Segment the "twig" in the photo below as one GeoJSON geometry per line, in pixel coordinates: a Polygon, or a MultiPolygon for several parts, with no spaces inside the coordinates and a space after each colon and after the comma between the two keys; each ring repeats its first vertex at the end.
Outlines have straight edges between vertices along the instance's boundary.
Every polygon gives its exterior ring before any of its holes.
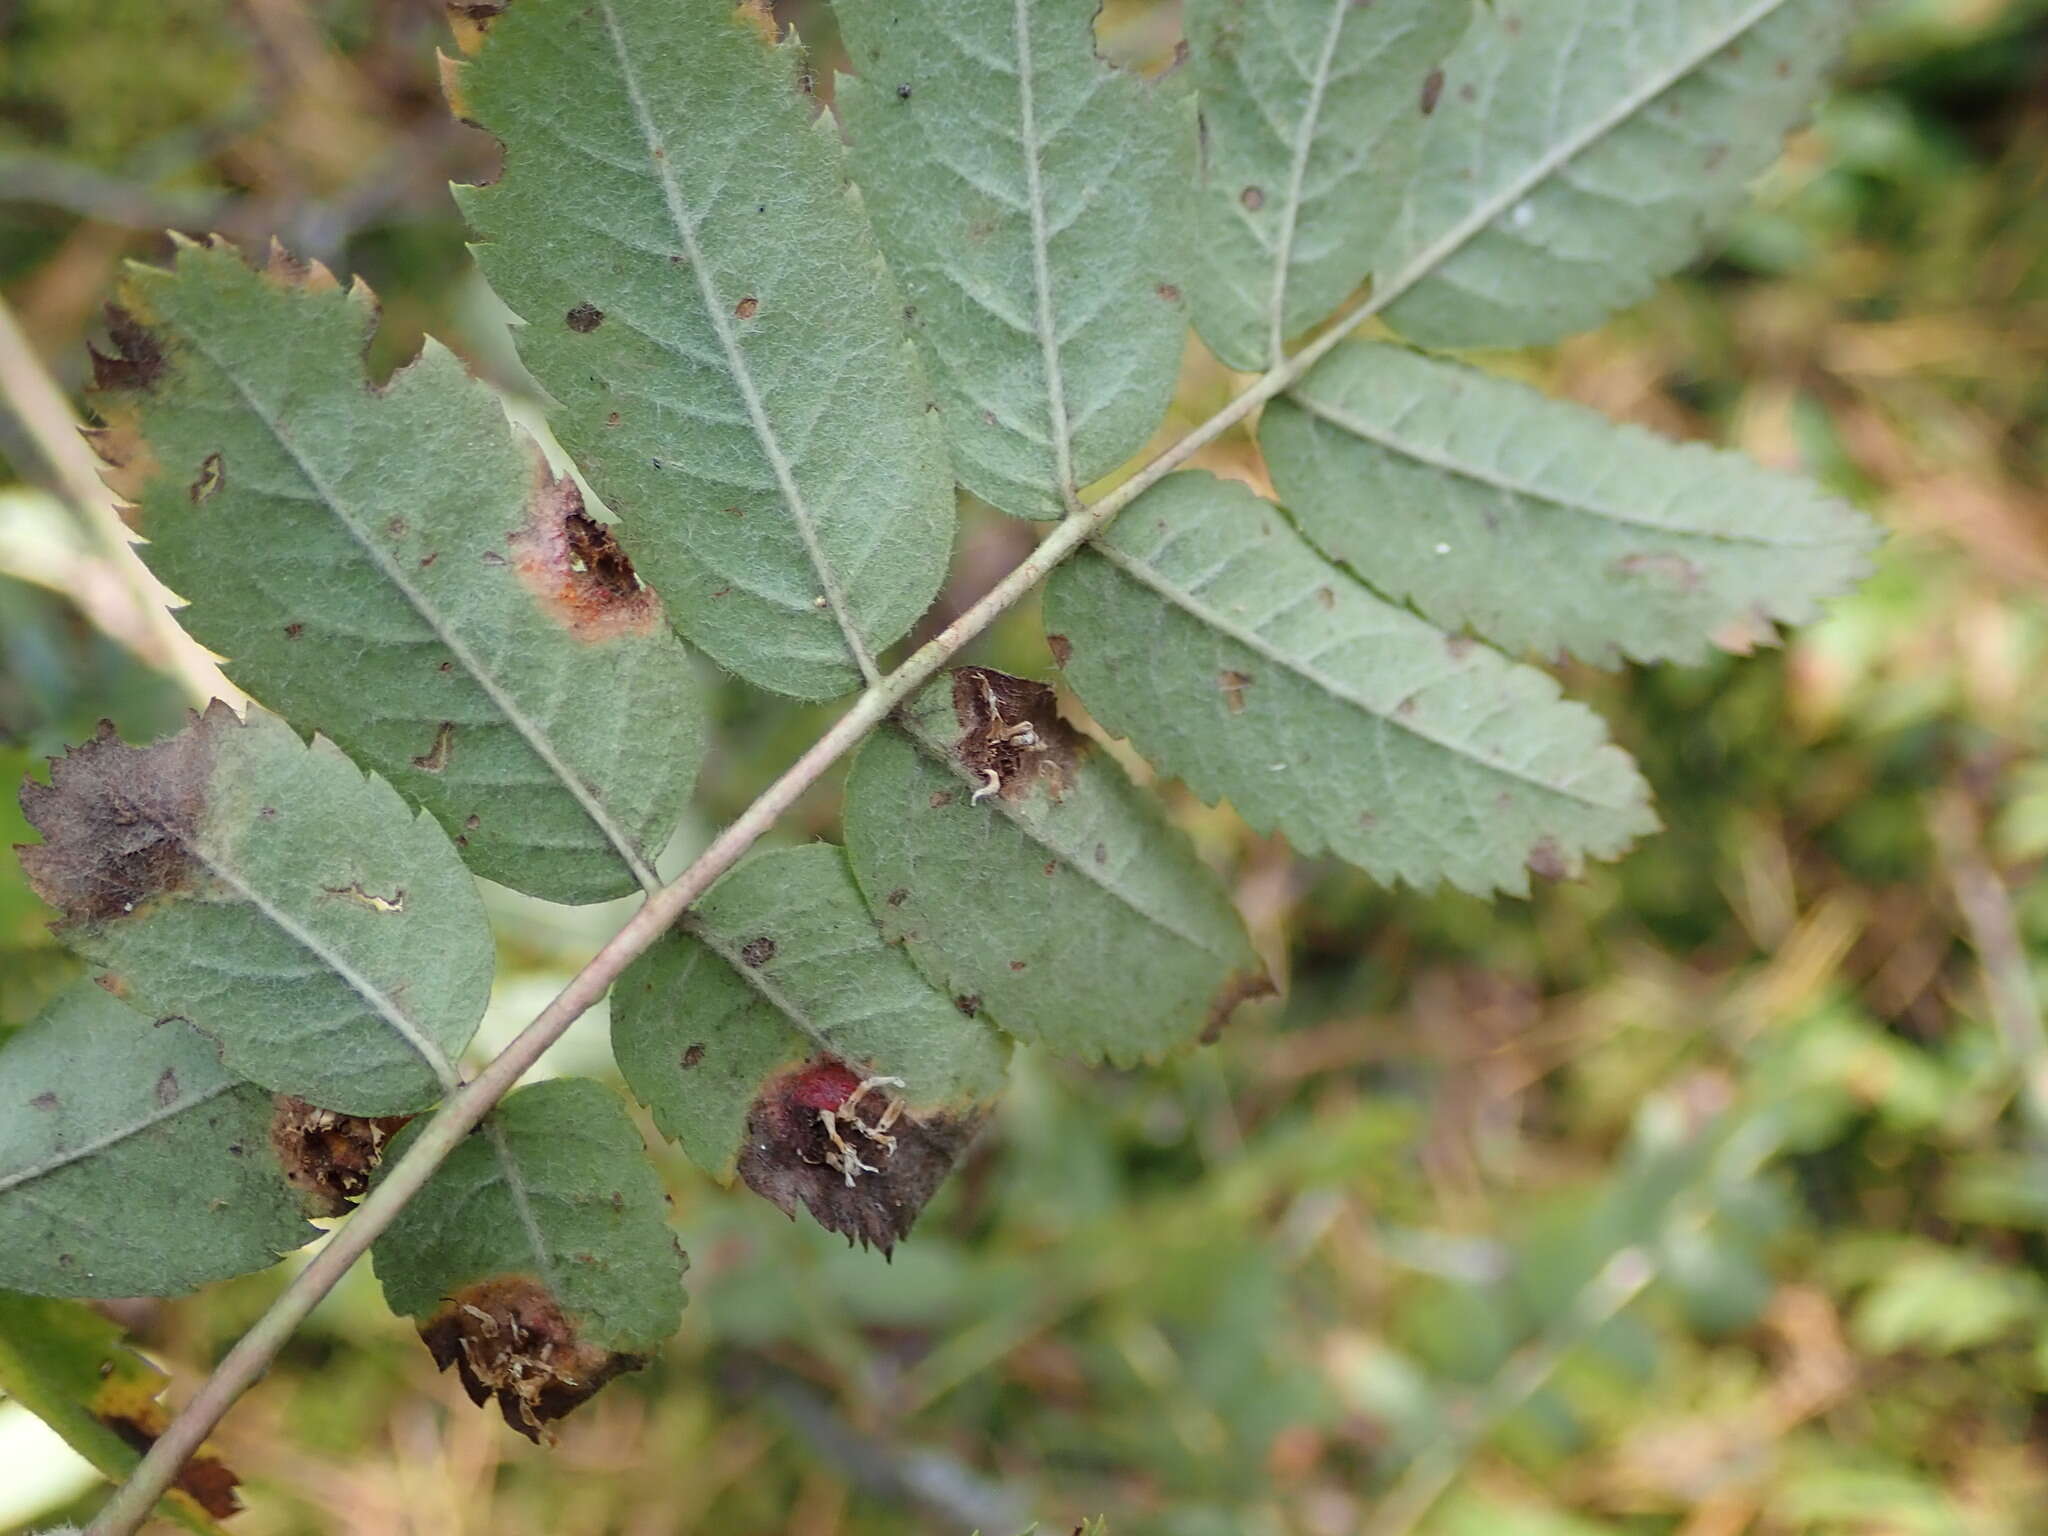
{"type": "Polygon", "coordinates": [[[1469,219],[1456,240],[1444,239],[1330,324],[1329,328],[1096,502],[1066,517],[1009,574],[880,682],[866,690],[839,720],[720,834],[673,883],[654,893],[556,998],[471,1081],[448,1098],[346,1223],[236,1344],[88,1528],[87,1536],[132,1536],[160,1496],[243,1391],[256,1381],[293,1331],[392,1222],[467,1134],[574,1021],[603,997],[617,977],[796,803],[822,775],[988,626],[1146,491],[1293,383],[1357,327],[1398,299],[1486,221],[1469,219]]]}
{"type": "Polygon", "coordinates": [[[130,532],[120,519],[114,498],[101,482],[93,454],[79,434],[80,425],[68,402],[33,349],[4,299],[0,299],[0,397],[41,455],[57,491],[75,507],[115,580],[81,585],[73,593],[100,628],[152,666],[172,673],[195,705],[214,697],[237,703],[245,697],[221,673],[210,656],[178,626],[168,610],[174,599],[133,551],[130,532]]]}

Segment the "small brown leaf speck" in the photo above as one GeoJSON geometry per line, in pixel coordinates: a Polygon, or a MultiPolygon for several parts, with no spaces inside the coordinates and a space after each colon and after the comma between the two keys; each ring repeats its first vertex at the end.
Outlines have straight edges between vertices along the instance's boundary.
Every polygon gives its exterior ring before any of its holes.
{"type": "Polygon", "coordinates": [[[604,312],[588,302],[578,304],[566,313],[565,322],[571,330],[580,334],[587,334],[597,329],[604,320],[604,312]]]}
{"type": "Polygon", "coordinates": [[[900,887],[891,891],[886,898],[886,904],[893,908],[900,907],[909,897],[910,893],[908,889],[900,887]]]}
{"type": "Polygon", "coordinates": [[[751,968],[759,968],[774,958],[777,952],[777,945],[773,938],[765,934],[747,942],[740,951],[741,958],[745,964],[751,968]]]}
{"type": "Polygon", "coordinates": [[[758,312],[759,306],[758,300],[752,296],[748,296],[741,299],[735,307],[735,315],[741,319],[751,319],[758,312]]]}
{"type": "Polygon", "coordinates": [[[1248,185],[1241,191],[1240,200],[1243,207],[1249,211],[1257,211],[1263,207],[1265,195],[1262,189],[1255,185],[1248,185]]]}
{"type": "Polygon", "coordinates": [[[305,625],[300,622],[293,622],[284,627],[284,635],[289,639],[299,638],[303,633],[305,625]]]}
{"type": "Polygon", "coordinates": [[[705,1046],[701,1043],[691,1043],[682,1055],[680,1064],[682,1069],[687,1070],[696,1068],[702,1061],[706,1053],[705,1046]]]}
{"type": "Polygon", "coordinates": [[[1440,68],[1432,70],[1425,78],[1420,94],[1420,108],[1423,115],[1427,116],[1433,113],[1439,102],[1445,82],[1444,71],[1440,68]]]}
{"type": "Polygon", "coordinates": [[[912,87],[906,83],[897,85],[895,93],[899,100],[909,100],[912,94],[912,87]]]}
{"type": "Polygon", "coordinates": [[[202,460],[198,475],[188,489],[188,496],[192,503],[199,504],[208,500],[220,490],[224,482],[224,459],[220,452],[212,452],[202,460]]]}

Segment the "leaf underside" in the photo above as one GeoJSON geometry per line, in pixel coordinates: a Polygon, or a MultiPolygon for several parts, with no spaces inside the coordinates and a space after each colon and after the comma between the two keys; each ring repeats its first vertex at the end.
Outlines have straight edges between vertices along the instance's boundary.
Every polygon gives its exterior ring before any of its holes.
{"type": "Polygon", "coordinates": [[[320,731],[439,819],[480,874],[551,900],[586,901],[621,895],[644,883],[684,807],[704,751],[703,712],[689,659],[603,526],[584,514],[574,483],[549,476],[533,444],[508,426],[496,397],[435,341],[381,390],[367,387],[361,359],[375,316],[367,289],[342,293],[322,269],[295,266],[279,255],[259,273],[225,246],[183,248],[172,270],[131,269],[95,404],[110,426],[97,437],[117,487],[134,499],[145,560],[192,605],[178,615],[195,638],[228,658],[230,675],[305,733],[320,731]]]}
{"type": "Polygon", "coordinates": [[[937,592],[951,547],[954,497],[940,428],[902,327],[901,306],[845,175],[838,145],[798,87],[799,49],[769,42],[758,15],[720,0],[600,0],[513,5],[451,87],[458,109],[504,145],[503,177],[488,187],[458,189],[462,209],[484,240],[476,255],[490,283],[522,319],[520,354],[557,403],[554,430],[622,523],[626,544],[684,634],[723,665],[762,687],[804,698],[829,698],[861,685],[863,661],[904,634],[937,592]]]}
{"type": "Polygon", "coordinates": [[[252,709],[245,723],[218,701],[179,734],[146,748],[126,748],[108,729],[53,764],[51,785],[25,785],[23,808],[45,841],[20,853],[32,885],[63,915],[56,929],[69,947],[110,973],[107,983],[123,1000],[156,1016],[182,1016],[218,1042],[230,1072],[349,1115],[381,1115],[419,1110],[455,1081],[451,1062],[469,1040],[487,1001],[494,959],[491,937],[475,884],[438,824],[407,807],[388,783],[363,775],[324,738],[306,745],[277,717],[252,709]]]}
{"type": "Polygon", "coordinates": [[[1450,636],[1377,596],[1316,553],[1278,511],[1242,486],[1195,471],[1172,476],[1136,502],[1100,541],[1053,575],[1044,607],[1070,682],[1096,719],[1211,801],[1227,797],[1253,827],[1282,830],[1302,853],[1333,851],[1379,878],[1526,895],[1531,872],[1548,879],[1575,876],[1586,857],[1613,857],[1656,824],[1642,779],[1590,710],[1561,698],[1554,680],[1463,637],[1450,636]]]}
{"type": "Polygon", "coordinates": [[[815,845],[754,855],[719,881],[686,919],[629,967],[613,991],[612,1034],[615,1055],[632,1091],[692,1159],[721,1180],[738,1175],[787,1210],[801,1200],[824,1225],[884,1248],[901,1238],[1002,1087],[1008,1049],[988,1024],[929,985],[900,949],[883,942],[838,847],[815,845]],[[819,1109],[838,1110],[860,1081],[896,1078],[855,1105],[873,1117],[892,1101],[900,1105],[894,1152],[863,1136],[853,1148],[872,1169],[848,1171],[836,1146],[819,1147],[819,1109]]]}
{"type": "MultiPolygon", "coordinates": [[[[453,1153],[371,1249],[376,1272],[392,1311],[413,1317],[440,1367],[455,1366],[479,1406],[495,1397],[508,1424],[533,1439],[619,1373],[636,1368],[681,1325],[684,1260],[667,1226],[663,1188],[618,1097],[594,1080],[564,1078],[514,1090],[453,1153]]],[[[403,1157],[412,1133],[401,1132],[390,1156],[403,1157]]]]}
{"type": "Polygon", "coordinates": [[[1469,628],[1511,651],[1569,652],[1594,663],[1705,659],[1718,638],[1753,640],[1763,620],[1800,624],[1817,616],[1820,600],[1848,590],[1865,572],[1876,533],[1866,519],[1801,479],[1768,472],[1739,454],[1671,442],[1500,378],[1389,346],[1352,342],[1340,347],[1262,416],[1259,435],[1277,495],[1313,541],[1382,591],[1408,600],[1438,625],[1469,628]]]}
{"type": "Polygon", "coordinates": [[[180,1295],[215,1281],[266,1267],[316,1236],[288,1182],[271,1139],[272,1096],[227,1074],[211,1044],[180,1019],[154,1020],[127,1007],[88,981],[79,981],[0,1050],[0,1285],[43,1295],[100,1297],[180,1295]]]}
{"type": "Polygon", "coordinates": [[[1404,336],[1423,345],[1505,347],[1546,343],[1588,328],[1648,295],[1656,281],[1690,261],[1746,198],[1751,181],[1776,157],[1784,134],[1807,113],[1825,70],[1837,58],[1856,8],[1845,0],[1632,0],[1626,4],[1559,4],[1546,0],[1502,0],[1484,7],[1448,61],[1400,217],[1374,265],[1379,282],[1401,296],[1386,316],[1404,336]]]}
{"type": "Polygon", "coordinates": [[[1367,275],[1380,238],[1400,204],[1423,126],[1443,83],[1438,67],[1471,20],[1472,0],[1383,0],[1362,7],[1353,0],[1190,0],[1185,22],[1201,113],[1200,209],[1189,303],[1196,328],[1214,355],[1236,369],[1264,369],[1282,361],[1284,344],[1333,313],[1367,275]]]}
{"type": "Polygon", "coordinates": [[[962,1008],[984,1013],[1009,1033],[1070,1055],[1127,1065],[1160,1056],[1222,1026],[1237,1003],[1271,989],[1225,891],[1151,797],[1059,717],[1051,688],[978,668],[965,668],[939,679],[863,746],[848,779],[844,814],[849,859],[886,942],[902,944],[930,981],[962,1008]]]}
{"type": "Polygon", "coordinates": [[[856,77],[840,79],[837,99],[864,199],[913,312],[912,328],[929,362],[962,484],[993,505],[1021,517],[1054,518],[1069,510],[1078,491],[1142,448],[1170,402],[1183,344],[1184,204],[1192,170],[1192,124],[1187,93],[1110,68],[1094,55],[1091,28],[1096,0],[840,0],[835,7],[856,77]]]}

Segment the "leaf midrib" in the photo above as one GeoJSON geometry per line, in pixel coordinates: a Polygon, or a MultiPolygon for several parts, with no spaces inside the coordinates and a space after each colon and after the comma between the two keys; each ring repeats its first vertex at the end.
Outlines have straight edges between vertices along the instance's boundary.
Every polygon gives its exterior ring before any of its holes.
{"type": "Polygon", "coordinates": [[[1030,0],[1013,0],[1013,40],[1018,71],[1019,133],[1025,172],[1039,343],[1046,377],[1050,429],[1058,496],[1069,515],[1079,511],[1054,305],[1045,197],[1039,161],[1041,146],[1038,139],[1033,79],[1034,63],[1029,34],[1030,0]]]}
{"type": "Polygon", "coordinates": [[[0,1195],[99,1154],[245,1085],[231,1078],[221,1082],[206,1091],[157,1110],[143,1118],[81,1145],[57,1154],[40,1163],[0,1176],[0,1195]]]}
{"type": "Polygon", "coordinates": [[[263,425],[314,493],[457,662],[612,845],[638,883],[647,891],[659,890],[660,878],[601,802],[557,752],[544,729],[531,718],[404,573],[348,511],[338,491],[300,450],[279,419],[275,419],[261,406],[238,372],[229,366],[198,327],[186,327],[184,334],[236,393],[251,416],[263,425]]]}
{"type": "Polygon", "coordinates": [[[1767,536],[1660,522],[1619,509],[1611,504],[1575,499],[1567,492],[1547,490],[1536,485],[1408,441],[1389,429],[1377,427],[1326,401],[1308,394],[1306,383],[1289,394],[1290,401],[1307,413],[1346,433],[1372,443],[1406,459],[1499,492],[1548,505],[1568,513],[1672,537],[1781,550],[1831,549],[1854,545],[1855,539],[1786,540],[1767,536]]]}
{"type": "Polygon", "coordinates": [[[1602,813],[1628,810],[1629,805],[1592,798],[1571,788],[1539,778],[1514,765],[1483,757],[1468,745],[1457,743],[1392,710],[1384,711],[1310,665],[1288,655],[1265,638],[1218,613],[1137,558],[1098,541],[1093,550],[1119,570],[1217,632],[1338,701],[1476,767],[1602,813]]]}
{"type": "Polygon", "coordinates": [[[840,628],[845,645],[863,679],[871,687],[881,682],[880,671],[852,612],[849,599],[823,549],[811,511],[795,479],[794,468],[767,413],[766,406],[696,239],[695,223],[672,170],[668,147],[654,120],[648,98],[633,63],[612,0],[599,0],[620,76],[670,218],[698,290],[698,296],[746,410],[753,432],[799,535],[826,602],[840,628]]]}
{"type": "Polygon", "coordinates": [[[1297,129],[1290,167],[1286,200],[1282,212],[1282,225],[1271,277],[1268,322],[1268,367],[1284,361],[1286,336],[1285,309],[1304,186],[1309,162],[1321,116],[1323,101],[1343,30],[1345,15],[1355,0],[1330,0],[1330,18],[1304,110],[1297,129]]]}

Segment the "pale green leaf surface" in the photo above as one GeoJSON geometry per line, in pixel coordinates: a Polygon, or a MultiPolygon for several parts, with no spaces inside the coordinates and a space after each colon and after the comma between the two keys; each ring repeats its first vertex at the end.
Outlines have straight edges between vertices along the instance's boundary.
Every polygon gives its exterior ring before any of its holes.
{"type": "MultiPolygon", "coordinates": [[[[158,1398],[168,1380],[162,1372],[125,1344],[121,1327],[81,1303],[0,1291],[0,1392],[34,1414],[106,1478],[117,1481],[132,1473],[141,1454],[114,1426],[113,1420],[133,1431],[159,1433],[169,1418],[158,1398]]],[[[207,1516],[183,1490],[174,1487],[157,1506],[154,1517],[201,1536],[223,1536],[223,1527],[207,1516]]],[[[210,1471],[218,1459],[203,1449],[186,1470],[210,1471]]]]}
{"type": "Polygon", "coordinates": [[[147,748],[129,748],[105,734],[54,763],[51,786],[26,785],[22,803],[45,842],[22,850],[23,863],[38,891],[64,915],[56,931],[69,946],[108,973],[123,1000],[151,1014],[182,1016],[218,1042],[230,1072],[343,1114],[381,1115],[422,1109],[455,1080],[451,1062],[471,1037],[487,1000],[495,954],[475,883],[438,825],[319,737],[308,747],[278,718],[252,708],[246,724],[218,702],[183,732],[147,748]]]}
{"type": "Polygon", "coordinates": [[[1331,314],[1364,279],[1401,201],[1428,108],[1443,80],[1435,72],[1472,18],[1471,0],[1193,0],[1185,21],[1201,112],[1200,208],[1189,294],[1193,322],[1214,355],[1233,367],[1256,371],[1281,361],[1285,343],[1331,314]]]}
{"type": "Polygon", "coordinates": [[[226,1073],[213,1046],[181,1019],[154,1020],[121,1004],[87,980],[65,991],[0,1051],[0,1285],[49,1296],[180,1295],[215,1281],[263,1268],[314,1237],[271,1146],[272,1099],[226,1073]]]}
{"type": "Polygon", "coordinates": [[[1046,592],[1045,622],[1067,650],[1066,675],[1095,717],[1210,801],[1227,797],[1252,826],[1283,831],[1302,853],[1335,852],[1378,878],[1526,894],[1530,872],[1554,879],[1577,873],[1586,857],[1613,857],[1656,825],[1643,780],[1591,710],[1560,698],[1555,680],[1462,637],[1451,637],[1373,593],[1317,554],[1276,509],[1241,485],[1183,472],[1141,497],[1098,543],[1056,572],[1046,592]]]}
{"type": "Polygon", "coordinates": [[[830,1057],[866,1073],[902,1078],[899,1094],[912,1117],[985,1105],[1001,1090],[1008,1050],[987,1022],[966,1016],[927,983],[901,949],[883,942],[839,847],[812,845],[756,854],[723,878],[679,925],[628,968],[612,992],[612,1034],[615,1056],[631,1090],[652,1112],[657,1126],[710,1174],[729,1181],[737,1166],[751,1109],[770,1078],[813,1057],[830,1057]]]}
{"type": "Polygon", "coordinates": [[[575,570],[568,536],[581,509],[571,482],[550,483],[535,447],[507,424],[496,398],[436,342],[380,391],[367,387],[361,359],[375,316],[367,290],[341,293],[320,273],[254,272],[229,248],[185,248],[172,271],[135,268],[122,296],[141,333],[115,331],[129,361],[102,367],[114,386],[95,397],[112,426],[101,445],[132,476],[145,559],[191,605],[178,615],[193,636],[227,658],[230,675],[304,732],[320,731],[438,818],[480,874],[551,900],[586,901],[624,894],[646,879],[684,807],[704,751],[704,716],[691,666],[651,593],[607,589],[600,574],[575,570]]]}
{"type": "MultiPolygon", "coordinates": [[[[393,1312],[425,1320],[457,1292],[484,1281],[515,1276],[536,1280],[574,1326],[580,1339],[603,1349],[638,1354],[653,1350],[681,1326],[683,1260],[666,1222],[664,1192],[622,1103],[611,1090],[589,1079],[560,1078],[514,1090],[453,1153],[371,1249],[376,1273],[393,1312]]],[[[408,1127],[390,1144],[385,1167],[404,1156],[417,1127],[408,1127]]]]}
{"type": "Polygon", "coordinates": [[[831,697],[861,685],[860,659],[901,637],[936,594],[950,552],[955,501],[940,428],[902,326],[901,306],[845,174],[831,125],[812,125],[797,47],[768,44],[758,18],[721,0],[524,0],[494,22],[478,59],[460,72],[457,106],[504,144],[503,178],[488,187],[459,189],[461,208],[485,240],[476,256],[493,286],[525,323],[517,336],[523,359],[557,402],[555,432],[623,523],[626,544],[682,632],[721,663],[757,685],[804,698],[831,697]]]}
{"type": "Polygon", "coordinates": [[[848,779],[844,814],[848,856],[884,938],[904,946],[935,987],[988,1015],[1007,1032],[1071,1055],[1125,1065],[1157,1057],[1221,1025],[1239,1000],[1270,988],[1226,891],[1184,837],[1111,758],[1057,720],[1051,689],[975,669],[941,677],[863,746],[848,779]],[[997,731],[1030,723],[1037,749],[1020,752],[999,793],[972,798],[985,781],[974,767],[987,753],[993,697],[997,731]]]}
{"type": "Polygon", "coordinates": [[[1594,663],[1703,659],[1719,636],[1753,640],[1757,616],[1797,625],[1818,616],[1820,600],[1843,592],[1865,573],[1876,533],[1866,519],[1801,479],[1769,472],[1736,453],[1676,444],[1507,380],[1393,347],[1354,342],[1340,347],[1261,417],[1260,440],[1277,495],[1311,539],[1383,592],[1407,599],[1438,625],[1469,628],[1512,651],[1569,652],[1594,663]]]}
{"type": "Polygon", "coordinates": [[[839,81],[836,108],[847,126],[855,171],[878,234],[914,311],[912,328],[929,360],[962,484],[995,506],[1023,517],[1058,518],[1077,491],[1142,448],[1170,402],[1185,335],[1181,286],[1193,135],[1189,97],[1105,65],[1093,52],[1094,0],[840,0],[836,7],[855,77],[839,81]]]}
{"type": "Polygon", "coordinates": [[[1650,293],[1656,281],[1693,259],[1746,198],[1751,181],[1775,159],[1785,133],[1806,114],[1854,16],[1854,0],[1625,0],[1596,4],[1503,0],[1485,8],[1450,58],[1400,220],[1374,267],[1380,284],[1404,295],[1387,311],[1390,322],[1413,341],[1440,346],[1539,345],[1587,328],[1650,293]]]}

